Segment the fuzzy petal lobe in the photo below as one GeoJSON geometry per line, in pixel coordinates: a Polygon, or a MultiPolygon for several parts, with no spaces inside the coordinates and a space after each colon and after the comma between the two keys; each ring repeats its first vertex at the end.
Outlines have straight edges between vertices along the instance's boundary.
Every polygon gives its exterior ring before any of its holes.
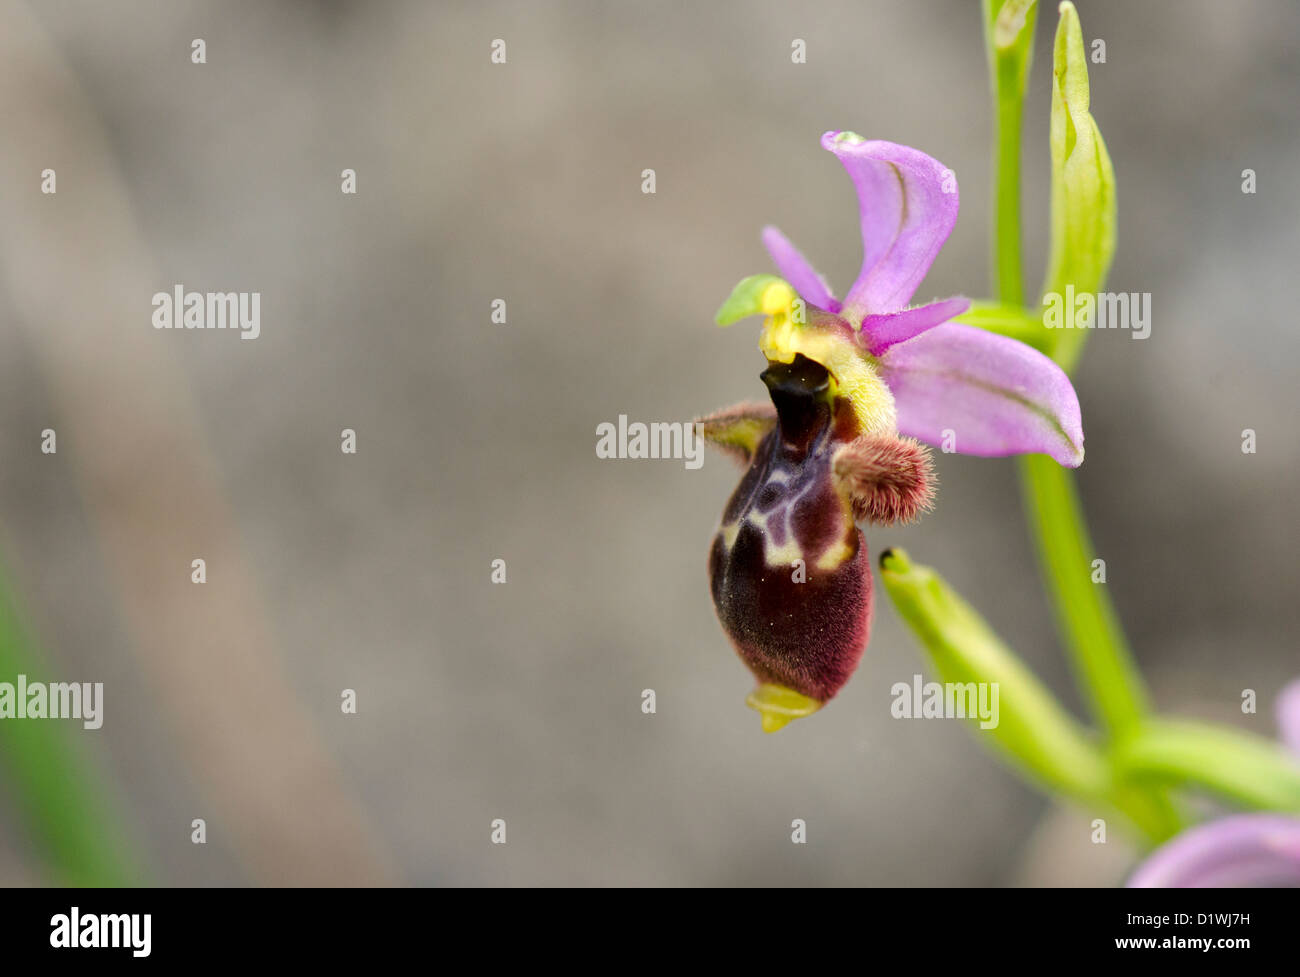
{"type": "Polygon", "coordinates": [[[1271,814],[1258,813],[1231,816],[1191,828],[1160,848],[1141,865],[1128,882],[1129,888],[1290,887],[1300,885],[1300,819],[1271,814]]]}
{"type": "Polygon", "coordinates": [[[775,227],[767,226],[762,233],[763,243],[780,274],[808,304],[832,312],[839,312],[840,304],[832,295],[825,281],[815,270],[801,252],[775,227]]]}
{"type": "Polygon", "coordinates": [[[864,435],[838,449],[832,460],[832,476],[841,493],[851,499],[856,519],[882,525],[909,522],[933,506],[935,479],[928,449],[912,440],[886,436],[864,435]]]}
{"type": "Polygon", "coordinates": [[[960,198],[952,172],[929,156],[914,149],[885,141],[867,140],[851,132],[833,131],[823,134],[822,146],[836,155],[847,170],[857,192],[864,253],[860,274],[843,303],[854,319],[869,313],[902,309],[909,303],[956,223],[960,198]]]}
{"type": "Polygon", "coordinates": [[[880,359],[881,371],[896,400],[899,433],[964,454],[993,458],[1022,453],[1046,453],[1066,467],[1077,467],[1083,460],[1083,436],[1078,398],[1067,376],[1052,360],[1020,342],[973,327],[948,322],[889,349],[880,359]],[[944,445],[945,431],[951,431],[956,444],[944,445]]]}
{"type": "Polygon", "coordinates": [[[738,462],[745,465],[749,464],[762,440],[777,423],[776,411],[770,404],[754,403],[742,403],[695,420],[696,429],[699,435],[733,457],[738,462]]]}
{"type": "Polygon", "coordinates": [[[892,313],[870,314],[865,317],[862,324],[862,333],[868,349],[874,355],[879,356],[893,346],[913,338],[965,312],[970,306],[969,300],[963,297],[953,297],[925,305],[892,313]]]}

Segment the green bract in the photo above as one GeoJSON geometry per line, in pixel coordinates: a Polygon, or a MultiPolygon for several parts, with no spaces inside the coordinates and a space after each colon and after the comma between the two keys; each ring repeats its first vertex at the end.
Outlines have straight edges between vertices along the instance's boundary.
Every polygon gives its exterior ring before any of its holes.
{"type": "Polygon", "coordinates": [[[914,564],[903,550],[894,548],[881,555],[881,578],[898,612],[925,648],[941,682],[987,682],[999,686],[999,725],[980,734],[990,736],[1003,751],[1044,786],[1079,796],[1094,796],[1104,791],[1108,776],[1105,762],[1084,728],[1058,705],[1050,693],[965,601],[932,568],[914,564]]]}
{"type": "MultiPolygon", "coordinates": [[[[1051,243],[1043,294],[1064,295],[1067,284],[1073,286],[1075,294],[1094,293],[1102,287],[1114,253],[1116,236],[1115,178],[1112,165],[1098,127],[1089,112],[1089,81],[1081,28],[1073,3],[1065,2],[1060,5],[1060,20],[1055,40],[1050,131],[1051,173],[1051,243]]],[[[1067,329],[1055,331],[1054,356],[1068,370],[1074,365],[1088,330],[1067,329]]]]}
{"type": "Polygon", "coordinates": [[[998,637],[987,624],[932,568],[913,564],[904,552],[895,548],[882,554],[881,579],[897,610],[928,653],[941,681],[953,683],[988,683],[998,686],[999,719],[997,727],[979,732],[1025,774],[1044,787],[1073,798],[1098,813],[1118,812],[1132,820],[1148,838],[1159,840],[1172,836],[1180,826],[1177,815],[1163,798],[1152,795],[1144,786],[1128,784],[1118,777],[1096,737],[1069,714],[1017,656],[998,637]]]}

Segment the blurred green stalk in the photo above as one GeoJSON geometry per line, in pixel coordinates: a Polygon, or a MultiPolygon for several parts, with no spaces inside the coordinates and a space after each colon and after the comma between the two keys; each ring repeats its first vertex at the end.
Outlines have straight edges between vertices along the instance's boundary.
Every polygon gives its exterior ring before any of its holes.
{"type": "MultiPolygon", "coordinates": [[[[1093,553],[1072,473],[1047,456],[1033,455],[1018,459],[1024,508],[1056,617],[1084,698],[1109,740],[1131,734],[1147,711],[1146,694],[1106,588],[1091,581],[1093,553]]],[[[984,25],[995,109],[993,241],[995,298],[1009,307],[1024,306],[1020,213],[1021,122],[1037,11],[1036,0],[984,0],[984,25]]],[[[1164,789],[1137,784],[1130,815],[1151,841],[1161,840],[1176,831],[1182,821],[1164,789]]],[[[1057,85],[1064,65],[1054,64],[1057,85]]],[[[1054,113],[1062,109],[1059,98],[1054,99],[1054,113]]],[[[1053,356],[1050,343],[1044,351],[1053,356]]]]}
{"type": "Polygon", "coordinates": [[[1018,458],[1025,511],[1060,629],[1089,709],[1112,738],[1122,739],[1132,734],[1149,710],[1146,692],[1106,586],[1092,582],[1091,569],[1094,554],[1072,473],[1044,454],[1018,458]]]}
{"type": "MultiPolygon", "coordinates": [[[[76,735],[67,720],[0,718],[0,758],[15,801],[55,885],[85,887],[111,887],[137,884],[141,878],[117,823],[115,807],[98,774],[74,739],[76,735]]],[[[4,568],[0,565],[0,681],[13,683],[23,673],[32,681],[46,681],[51,671],[22,629],[4,568]]]]}
{"type": "Polygon", "coordinates": [[[1116,748],[1113,759],[1125,777],[1175,786],[1192,785],[1247,809],[1300,813],[1300,765],[1294,756],[1274,742],[1237,730],[1196,722],[1155,718],[1136,735],[1116,748]]]}
{"type": "MultiPolygon", "coordinates": [[[[1072,474],[1047,456],[1028,456],[1018,459],[1025,510],[1061,632],[1090,709],[1110,736],[1123,736],[1132,731],[1146,711],[1146,695],[1105,586],[1091,582],[1092,548],[1072,474]]],[[[1036,15],[1035,0],[984,0],[984,20],[995,107],[995,205],[993,213],[994,287],[998,300],[1010,306],[1024,306],[1019,205],[1020,128],[1036,15]]]]}
{"type": "MultiPolygon", "coordinates": [[[[1059,628],[1085,701],[1101,727],[1100,754],[1111,773],[1105,778],[1095,769],[1085,781],[1059,777],[1060,763],[1081,756],[1079,738],[1064,720],[1042,707],[1033,711],[1048,729],[1056,728],[1057,777],[1044,776],[1043,764],[1027,763],[1024,749],[1018,751],[1020,762],[1041,781],[1079,799],[1110,799],[1153,841],[1169,836],[1183,821],[1168,791],[1190,785],[1249,808],[1300,812],[1300,764],[1268,740],[1227,728],[1152,718],[1145,688],[1105,584],[1092,582],[1093,551],[1073,473],[1043,454],[1018,458],[1025,512],[1059,628]]],[[[1052,121],[1052,246],[1045,294],[1072,286],[1080,293],[1101,289],[1113,254],[1115,235],[1114,174],[1099,131],[1089,111],[1089,89],[1081,29],[1072,3],[1062,2],[1054,49],[1052,121]]],[[[1046,330],[1038,317],[1038,339],[1033,341],[1035,313],[1024,306],[1019,207],[1020,126],[1037,0],[984,0],[984,22],[995,108],[994,288],[999,302],[974,306],[965,321],[1028,341],[1071,372],[1087,333],[1046,330]]],[[[1028,689],[1027,702],[1043,701],[1046,691],[1015,678],[1010,687],[1028,689]]],[[[975,641],[988,648],[991,637],[975,641]]]]}

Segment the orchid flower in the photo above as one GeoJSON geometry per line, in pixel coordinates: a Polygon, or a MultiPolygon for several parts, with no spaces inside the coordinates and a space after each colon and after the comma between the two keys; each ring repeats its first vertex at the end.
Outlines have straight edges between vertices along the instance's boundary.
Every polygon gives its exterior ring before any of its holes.
{"type": "MultiPolygon", "coordinates": [[[[1127,884],[1130,888],[1287,887],[1300,886],[1300,818],[1271,813],[1250,813],[1229,816],[1196,826],[1182,833],[1149,856],[1136,870],[1127,884]]],[[[1278,711],[1283,743],[1300,758],[1300,681],[1295,681],[1285,688],[1279,699],[1278,711]]]]}
{"type": "Polygon", "coordinates": [[[886,524],[913,519],[931,505],[934,489],[929,453],[917,440],[975,456],[1046,453],[1063,465],[1076,467],[1084,456],[1079,404],[1069,378],[1050,358],[1013,339],[950,321],[970,306],[959,296],[913,307],[908,305],[955,224],[960,200],[952,171],[916,149],[833,130],[821,142],[842,162],[857,191],[864,254],[860,275],[841,301],[779,230],[767,227],[762,238],[782,277],[759,275],[741,281],[716,316],[721,326],[760,312],[767,317],[758,343],[769,364],[762,376],[774,405],[741,405],[699,420],[700,433],[749,466],[724,513],[709,556],[713,598],[722,625],[760,684],[748,700],[770,732],[818,708],[836,694],[855,669],[868,640],[872,611],[872,584],[866,546],[856,521],[886,524]]]}

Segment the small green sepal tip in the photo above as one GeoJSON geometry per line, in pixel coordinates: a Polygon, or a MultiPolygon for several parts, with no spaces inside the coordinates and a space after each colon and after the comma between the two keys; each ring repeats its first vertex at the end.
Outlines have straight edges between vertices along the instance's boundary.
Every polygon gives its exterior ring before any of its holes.
{"type": "Polygon", "coordinates": [[[715,315],[715,321],[720,326],[727,326],[750,316],[771,312],[764,305],[764,297],[773,286],[781,286],[787,291],[790,287],[779,277],[767,273],[746,277],[734,287],[730,295],[715,315]]]}

